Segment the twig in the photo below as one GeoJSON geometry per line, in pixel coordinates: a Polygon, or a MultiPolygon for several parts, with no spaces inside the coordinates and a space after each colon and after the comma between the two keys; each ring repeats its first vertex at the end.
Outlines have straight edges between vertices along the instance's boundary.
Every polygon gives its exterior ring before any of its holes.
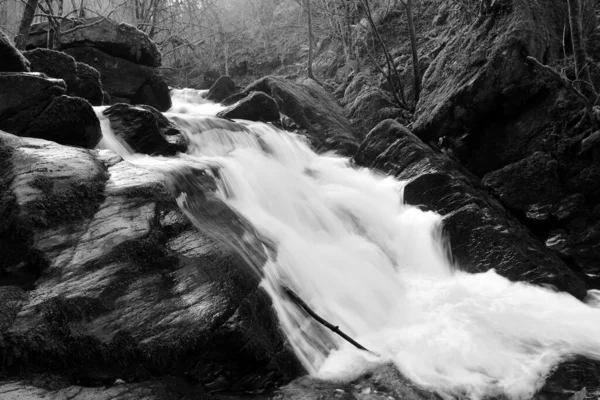
{"type": "Polygon", "coordinates": [[[593,106],[589,99],[578,89],[575,86],[573,82],[549,66],[545,65],[540,62],[535,58],[531,56],[527,56],[527,60],[533,63],[537,66],[541,68],[549,73],[562,83],[564,87],[568,89],[571,93],[578,97],[585,107],[585,111],[591,123],[595,125],[595,120],[593,114],[593,106]]]}
{"type": "Polygon", "coordinates": [[[314,312],[295,292],[288,287],[283,286],[283,291],[290,297],[293,302],[301,308],[318,322],[350,343],[355,347],[361,350],[367,351],[376,354],[361,345],[350,337],[340,330],[338,326],[335,326],[324,319],[314,312]]]}

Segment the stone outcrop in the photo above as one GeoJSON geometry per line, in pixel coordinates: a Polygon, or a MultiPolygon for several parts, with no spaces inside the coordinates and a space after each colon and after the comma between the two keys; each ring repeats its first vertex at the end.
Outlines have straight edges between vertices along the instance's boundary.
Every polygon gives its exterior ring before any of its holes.
{"type": "Polygon", "coordinates": [[[24,52],[24,55],[30,63],[31,72],[40,72],[50,77],[64,80],[67,86],[67,90],[66,94],[86,99],[94,106],[102,105],[103,98],[102,89],[102,84],[100,80],[100,74],[95,69],[84,63],[76,62],[74,58],[62,52],[45,49],[37,49],[24,52]]]}
{"type": "MultiPolygon", "coordinates": [[[[100,72],[101,88],[89,93],[92,70],[77,64],[76,75],[85,80],[88,86],[80,88],[73,94],[93,96],[93,104],[101,104],[103,96],[113,103],[147,104],[161,111],[167,111],[171,106],[169,90],[164,78],[157,69],[161,64],[161,56],[156,45],[146,34],[127,24],[120,24],[105,18],[91,18],[82,20],[74,20],[62,23],[61,50],[71,56],[79,63],[85,64],[100,72]],[[107,91],[109,98],[101,95],[101,90],[107,91]]],[[[27,45],[28,49],[46,48],[47,23],[41,23],[32,26],[27,45]]],[[[58,74],[51,66],[44,65],[50,76],[58,74]]]]}
{"type": "Polygon", "coordinates": [[[29,63],[27,59],[23,57],[21,53],[15,48],[9,39],[1,29],[0,31],[0,72],[30,72],[29,63]]]}
{"type": "MultiPolygon", "coordinates": [[[[124,23],[119,23],[103,17],[91,18],[67,21],[62,23],[61,30],[61,45],[62,49],[78,47],[93,47],[107,54],[130,61],[134,63],[154,67],[162,65],[161,55],[156,45],[146,34],[132,26],[124,23]]],[[[47,47],[48,22],[42,22],[31,27],[27,44],[27,49],[47,47]]]]}
{"type": "Polygon", "coordinates": [[[532,283],[550,285],[568,292],[581,299],[585,297],[588,289],[584,276],[573,271],[559,258],[538,241],[492,197],[483,191],[478,179],[448,157],[433,150],[400,124],[392,120],[385,120],[373,129],[361,145],[355,157],[357,165],[374,168],[410,182],[404,188],[404,201],[409,204],[421,206],[444,215],[444,226],[457,267],[469,272],[483,272],[493,268],[500,274],[512,280],[524,280],[532,283]]]}
{"type": "Polygon", "coordinates": [[[29,73],[5,73],[0,75],[0,91],[2,98],[0,105],[0,128],[20,136],[36,137],[55,141],[62,144],[92,148],[99,142],[101,135],[99,122],[90,104],[85,99],[65,96],[66,88],[65,81],[47,78],[41,74],[29,73]]]}
{"type": "MultiPolygon", "coordinates": [[[[317,151],[338,150],[341,154],[352,155],[356,147],[357,141],[354,130],[346,117],[342,109],[326,91],[314,81],[307,79],[300,82],[294,82],[277,76],[267,76],[252,83],[243,90],[239,96],[234,96],[230,102],[234,102],[256,91],[262,92],[273,98],[277,104],[284,120],[289,119],[298,127],[297,132],[307,136],[317,151]]],[[[285,127],[291,127],[288,123],[285,127]]]]}
{"type": "Polygon", "coordinates": [[[274,99],[262,92],[254,92],[237,103],[218,113],[217,116],[220,117],[232,119],[242,119],[254,121],[269,122],[278,122],[280,119],[280,115],[278,106],[274,99]]]}
{"type": "MultiPolygon", "coordinates": [[[[542,3],[525,0],[500,0],[482,6],[480,14],[474,23],[460,23],[457,16],[451,16],[451,4],[439,8],[438,15],[446,15],[437,26],[438,31],[452,30],[451,36],[442,42],[423,78],[423,87],[418,105],[414,132],[420,137],[428,139],[451,135],[461,135],[466,130],[476,135],[497,120],[506,120],[521,112],[527,103],[534,100],[540,89],[533,78],[539,73],[525,58],[530,55],[545,63],[550,63],[562,56],[564,24],[568,19],[566,3],[559,0],[551,0],[542,3]]],[[[587,17],[583,28],[589,25],[587,17]]],[[[594,14],[584,10],[584,15],[594,14]]]]}
{"type": "Polygon", "coordinates": [[[78,61],[91,66],[100,72],[104,90],[109,93],[112,103],[122,102],[136,104],[144,104],[149,105],[161,111],[166,111],[172,106],[168,87],[161,74],[154,68],[134,63],[130,61],[107,54],[93,47],[77,47],[63,50],[68,54],[72,56],[78,61]]]}
{"type": "MultiPolygon", "coordinates": [[[[4,249],[0,255],[1,296],[0,345],[0,374],[13,377],[52,373],[63,377],[86,386],[112,385],[119,378],[127,382],[145,380],[167,374],[195,381],[208,390],[254,391],[296,374],[298,367],[277,328],[268,297],[258,286],[260,279],[236,253],[223,247],[193,226],[180,210],[162,174],[131,165],[107,150],[96,151],[62,146],[52,142],[0,133],[0,247],[4,249]]],[[[216,200],[213,209],[226,221],[235,217],[216,200]]],[[[214,184],[207,176],[205,181],[208,197],[214,184]]],[[[203,174],[188,168],[186,173],[203,174]]]]}

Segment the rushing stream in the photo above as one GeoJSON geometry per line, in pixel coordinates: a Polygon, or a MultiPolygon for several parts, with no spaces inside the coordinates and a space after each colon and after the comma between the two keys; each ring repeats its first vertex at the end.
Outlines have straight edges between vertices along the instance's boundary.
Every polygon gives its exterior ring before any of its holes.
{"type": "MultiPolygon", "coordinates": [[[[129,162],[164,171],[166,178],[182,189],[177,203],[200,228],[204,224],[192,209],[206,202],[206,175],[216,182],[213,196],[248,222],[248,234],[258,234],[262,248],[256,251],[239,250],[263,275],[263,286],[270,295],[282,327],[301,362],[312,375],[331,380],[351,380],[374,367],[391,360],[404,375],[416,383],[441,394],[464,395],[474,399],[502,394],[515,399],[530,398],[543,384],[546,376],[561,361],[580,354],[600,361],[600,309],[565,294],[522,283],[513,283],[492,271],[470,275],[453,268],[441,232],[442,217],[403,204],[403,182],[350,166],[350,160],[333,155],[316,155],[302,138],[265,124],[245,121],[232,122],[212,117],[221,106],[204,102],[200,94],[189,90],[175,93],[173,109],[165,115],[183,131],[190,145],[187,153],[171,158],[136,155],[113,135],[107,118],[102,121],[104,138],[99,146],[117,152],[129,162]],[[283,293],[282,286],[290,287],[316,312],[373,352],[360,351],[316,323],[283,293]],[[181,171],[191,166],[204,171],[196,183],[181,171]],[[185,186],[176,181],[187,176],[185,186]],[[257,255],[268,253],[267,261],[257,255]]],[[[221,226],[216,238],[239,249],[240,234],[221,226]]]]}

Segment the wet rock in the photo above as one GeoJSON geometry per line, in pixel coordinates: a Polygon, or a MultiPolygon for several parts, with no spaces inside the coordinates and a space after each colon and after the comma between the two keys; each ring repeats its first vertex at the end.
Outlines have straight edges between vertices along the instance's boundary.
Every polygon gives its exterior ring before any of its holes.
{"type": "Polygon", "coordinates": [[[412,383],[405,377],[390,363],[377,368],[367,376],[361,377],[351,382],[343,383],[325,381],[310,377],[302,377],[279,389],[273,398],[275,400],[330,400],[341,399],[346,400],[359,399],[382,400],[401,399],[424,400],[433,400],[437,398],[436,394],[420,388],[412,383]]]}
{"type": "Polygon", "coordinates": [[[404,190],[405,203],[423,206],[444,216],[444,229],[447,234],[454,260],[458,267],[469,272],[483,272],[493,268],[500,274],[512,280],[521,280],[538,284],[549,284],[568,292],[581,299],[586,295],[587,286],[581,276],[575,273],[558,257],[539,242],[493,198],[482,190],[476,177],[462,171],[460,166],[445,155],[434,151],[401,125],[391,120],[386,120],[373,129],[361,145],[355,157],[357,165],[376,168],[384,172],[409,181],[404,190]]]}
{"type": "MultiPolygon", "coordinates": [[[[53,373],[87,386],[111,385],[116,380],[141,381],[168,374],[207,384],[223,375],[236,390],[245,391],[251,376],[270,377],[262,380],[263,386],[286,380],[298,373],[298,366],[279,331],[268,297],[259,287],[260,279],[238,254],[218,244],[205,233],[194,228],[177,206],[160,173],[134,166],[107,150],[95,151],[63,146],[51,142],[0,133],[0,185],[0,246],[13,252],[0,254],[0,272],[7,274],[33,270],[27,285],[14,281],[27,290],[27,298],[17,308],[11,325],[0,330],[0,368],[7,377],[53,373]]],[[[205,199],[220,204],[209,191],[211,181],[207,176],[205,199]]],[[[221,205],[223,222],[227,219],[227,208],[221,205]]],[[[238,233],[248,241],[252,240],[243,229],[238,233]]],[[[131,386],[126,384],[112,387],[122,391],[131,386]]]]}
{"type": "Polygon", "coordinates": [[[40,378],[29,381],[13,381],[0,383],[0,397],[5,400],[62,400],[66,399],[75,400],[177,400],[189,399],[193,396],[203,392],[183,379],[171,377],[163,377],[155,380],[133,383],[116,384],[99,387],[88,387],[50,382],[40,378]]]}
{"type": "Polygon", "coordinates": [[[127,102],[149,105],[161,111],[166,111],[172,106],[168,88],[161,74],[154,68],[134,63],[125,59],[116,57],[92,47],[75,47],[64,49],[66,53],[74,57],[77,61],[91,66],[100,73],[104,90],[109,93],[113,102],[119,102],[119,98],[127,99],[127,102]]]}
{"type": "Polygon", "coordinates": [[[29,63],[25,57],[17,50],[1,29],[0,32],[0,72],[30,72],[29,63]]]}
{"type": "Polygon", "coordinates": [[[489,188],[496,197],[508,208],[525,213],[538,209],[544,209],[547,214],[562,195],[562,186],[559,180],[556,160],[544,152],[536,152],[527,158],[490,173],[483,177],[482,182],[485,188],[489,188]]]}
{"type": "Polygon", "coordinates": [[[136,153],[167,155],[173,155],[177,152],[184,152],[186,147],[170,143],[166,137],[181,134],[170,121],[155,109],[149,106],[133,106],[125,104],[116,104],[104,110],[103,114],[109,118],[111,126],[116,136],[121,137],[136,153]]]}
{"type": "Polygon", "coordinates": [[[274,99],[262,92],[255,92],[244,98],[234,105],[224,110],[217,114],[218,117],[233,119],[242,119],[254,121],[270,122],[279,121],[280,119],[279,109],[274,99]]]}
{"type": "Polygon", "coordinates": [[[205,99],[215,102],[220,102],[235,93],[237,89],[235,82],[228,76],[220,76],[210,88],[208,93],[205,99]]]}
{"type": "Polygon", "coordinates": [[[256,91],[262,91],[274,99],[278,106],[281,114],[294,121],[296,125],[306,132],[313,146],[318,151],[325,151],[330,150],[329,143],[343,141],[357,143],[354,131],[341,108],[325,90],[312,80],[308,79],[301,82],[293,82],[283,78],[272,76],[267,76],[252,83],[242,91],[246,95],[256,91]]]}
{"type": "MultiPolygon", "coordinates": [[[[61,49],[81,47],[93,47],[107,54],[135,63],[152,67],[157,67],[161,65],[161,55],[156,45],[146,34],[132,26],[124,23],[119,23],[103,17],[63,21],[62,30],[68,32],[61,34],[61,49]]],[[[48,22],[31,25],[26,49],[41,48],[46,47],[48,28],[48,22]]]]}
{"type": "Polygon", "coordinates": [[[35,72],[40,72],[50,77],[64,80],[67,86],[67,94],[73,96],[81,97],[87,100],[93,105],[102,105],[102,87],[99,73],[91,67],[85,64],[76,62],[74,58],[64,53],[57,51],[45,49],[37,49],[24,52],[24,56],[29,60],[31,66],[31,70],[35,72]]]}

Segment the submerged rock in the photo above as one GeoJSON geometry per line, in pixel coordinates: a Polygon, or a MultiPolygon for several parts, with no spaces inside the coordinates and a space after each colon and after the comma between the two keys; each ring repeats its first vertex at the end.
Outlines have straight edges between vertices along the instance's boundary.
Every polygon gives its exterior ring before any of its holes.
{"type": "Polygon", "coordinates": [[[355,160],[358,165],[375,168],[409,182],[404,188],[404,201],[439,213],[444,216],[444,227],[456,266],[468,272],[483,272],[493,268],[500,274],[514,281],[525,281],[537,284],[548,284],[570,293],[581,300],[586,296],[587,286],[582,277],[570,269],[564,262],[537,240],[495,200],[480,188],[479,180],[443,154],[437,153],[401,125],[392,120],[385,120],[371,131],[358,150],[355,160]]]}
{"type": "Polygon", "coordinates": [[[125,104],[116,104],[104,110],[103,114],[109,118],[112,130],[114,131],[115,135],[124,140],[135,152],[145,154],[172,155],[178,152],[185,152],[186,146],[179,145],[171,143],[166,137],[177,135],[181,136],[181,134],[173,124],[157,110],[149,106],[133,106],[125,104]]]}
{"type": "Polygon", "coordinates": [[[100,81],[100,74],[94,69],[86,64],[76,62],[74,58],[64,53],[57,51],[45,49],[35,49],[24,53],[25,57],[30,61],[31,70],[35,72],[41,72],[51,77],[64,80],[67,86],[67,94],[73,96],[81,97],[87,100],[93,105],[97,106],[102,104],[103,97],[102,92],[102,85],[100,81]]]}
{"type": "Polygon", "coordinates": [[[279,121],[280,119],[279,109],[277,104],[274,99],[262,92],[254,92],[237,103],[218,113],[217,116],[232,119],[242,119],[254,121],[271,122],[279,121]]]}
{"type": "MultiPolygon", "coordinates": [[[[10,377],[44,373],[58,374],[68,380],[90,386],[111,384],[118,379],[139,381],[166,374],[192,379],[203,385],[224,378],[226,388],[242,391],[272,385],[297,373],[298,367],[277,327],[268,297],[259,287],[260,277],[233,251],[220,245],[192,225],[179,209],[161,174],[134,166],[108,151],[95,151],[63,146],[39,139],[21,138],[0,132],[0,246],[5,249],[0,256],[0,283],[14,287],[18,296],[10,312],[12,321],[4,322],[0,331],[0,371],[10,377]],[[27,296],[18,295],[23,288],[27,296]]],[[[231,222],[225,209],[218,214],[231,222]]]]}

